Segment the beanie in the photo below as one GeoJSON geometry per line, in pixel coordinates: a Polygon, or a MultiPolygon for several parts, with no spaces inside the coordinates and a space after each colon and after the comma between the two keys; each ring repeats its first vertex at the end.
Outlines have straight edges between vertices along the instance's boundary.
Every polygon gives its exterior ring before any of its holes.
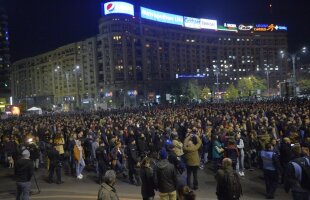
{"type": "Polygon", "coordinates": [[[161,159],[167,159],[167,153],[166,149],[161,149],[163,150],[160,150],[159,154],[161,159]]]}
{"type": "Polygon", "coordinates": [[[22,157],[28,159],[30,158],[30,153],[26,148],[22,153],[22,157]]]}

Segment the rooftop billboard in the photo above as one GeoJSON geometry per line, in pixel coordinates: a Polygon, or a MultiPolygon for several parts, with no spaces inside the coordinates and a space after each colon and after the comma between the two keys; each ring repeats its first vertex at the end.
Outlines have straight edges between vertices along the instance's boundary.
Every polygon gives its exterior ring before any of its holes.
{"type": "Polygon", "coordinates": [[[141,7],[141,18],[147,19],[159,22],[167,23],[177,25],[181,25],[182,27],[184,23],[183,19],[183,16],[157,11],[143,7],[141,7]]]}
{"type": "Polygon", "coordinates": [[[114,2],[108,2],[101,5],[103,5],[103,9],[104,11],[103,15],[114,14],[126,14],[134,16],[134,6],[131,4],[124,2],[116,1],[112,1],[114,2]]]}

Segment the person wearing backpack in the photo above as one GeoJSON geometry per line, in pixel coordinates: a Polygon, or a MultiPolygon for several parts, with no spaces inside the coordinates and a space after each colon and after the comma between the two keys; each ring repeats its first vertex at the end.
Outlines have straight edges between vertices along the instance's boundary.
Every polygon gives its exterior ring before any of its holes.
{"type": "Polygon", "coordinates": [[[284,188],[287,193],[291,190],[293,200],[309,200],[310,198],[310,161],[309,157],[305,156],[301,156],[301,147],[299,144],[295,144],[292,148],[292,155],[296,158],[292,160],[288,163],[286,172],[285,177],[285,183],[284,188]]]}
{"type": "Polygon", "coordinates": [[[222,169],[219,169],[216,174],[215,177],[217,184],[216,194],[218,198],[218,200],[239,200],[242,195],[242,187],[240,183],[240,179],[238,175],[233,169],[232,164],[232,160],[229,158],[224,158],[222,162],[222,169]]]}

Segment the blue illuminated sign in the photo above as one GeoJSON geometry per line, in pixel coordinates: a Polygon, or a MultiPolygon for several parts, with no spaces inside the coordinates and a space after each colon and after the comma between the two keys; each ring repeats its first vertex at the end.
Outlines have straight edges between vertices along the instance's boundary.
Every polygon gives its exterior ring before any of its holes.
{"type": "Polygon", "coordinates": [[[287,31],[287,27],[285,26],[280,26],[276,25],[275,29],[281,31],[279,30],[287,31]]]}
{"type": "Polygon", "coordinates": [[[255,27],[260,28],[266,28],[270,25],[266,24],[256,24],[255,27]]]}
{"type": "Polygon", "coordinates": [[[103,9],[101,10],[104,10],[104,15],[113,14],[126,14],[134,16],[134,6],[131,4],[124,2],[114,1],[112,2],[108,2],[103,4],[103,9]]]}
{"type": "Polygon", "coordinates": [[[188,17],[184,17],[184,26],[188,28],[201,29],[201,20],[197,18],[188,17]]]}
{"type": "Polygon", "coordinates": [[[159,22],[167,23],[172,24],[179,25],[183,26],[184,22],[183,21],[183,16],[157,11],[143,7],[141,7],[141,18],[142,18],[159,22]]]}

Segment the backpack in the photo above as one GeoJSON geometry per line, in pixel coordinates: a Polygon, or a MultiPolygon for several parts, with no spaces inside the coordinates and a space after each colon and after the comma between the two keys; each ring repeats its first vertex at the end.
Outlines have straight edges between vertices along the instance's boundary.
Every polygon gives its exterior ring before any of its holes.
{"type": "Polygon", "coordinates": [[[224,175],[225,191],[225,196],[228,197],[230,198],[228,199],[238,200],[242,194],[242,188],[238,174],[236,172],[232,172],[230,173],[226,171],[225,171],[224,175]]]}
{"type": "Polygon", "coordinates": [[[295,171],[295,175],[299,180],[301,187],[306,190],[310,190],[310,162],[309,158],[303,157],[304,158],[297,159],[291,162],[293,165],[295,171]],[[295,165],[297,164],[298,166],[295,165]],[[300,168],[297,167],[299,166],[300,168]]]}

